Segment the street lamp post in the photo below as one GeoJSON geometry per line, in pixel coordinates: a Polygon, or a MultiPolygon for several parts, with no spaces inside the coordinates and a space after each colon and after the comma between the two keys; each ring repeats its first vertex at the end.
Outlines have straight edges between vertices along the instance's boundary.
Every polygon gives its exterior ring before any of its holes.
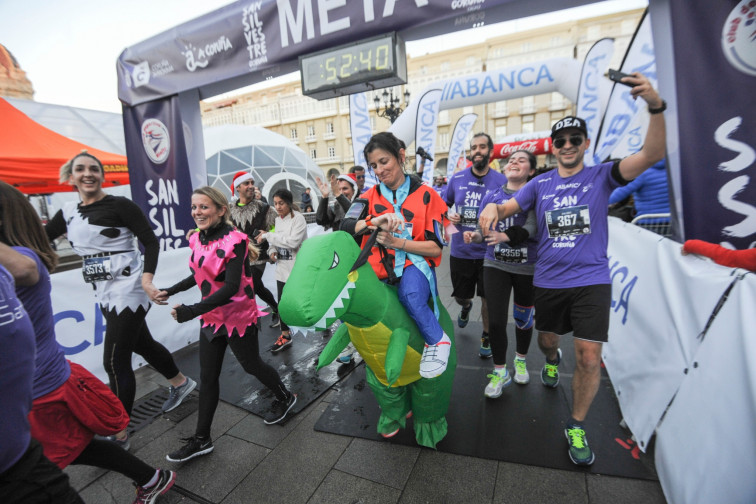
{"type": "MultiPolygon", "coordinates": [[[[393,92],[393,88],[389,91],[384,90],[382,94],[384,111],[380,111],[381,101],[380,97],[376,94],[374,97],[375,108],[377,116],[387,118],[393,124],[402,112],[404,110],[399,106],[400,102],[400,97],[394,97],[393,92]]],[[[405,90],[404,95],[404,100],[405,106],[409,102],[410,94],[408,90],[405,90]]]]}

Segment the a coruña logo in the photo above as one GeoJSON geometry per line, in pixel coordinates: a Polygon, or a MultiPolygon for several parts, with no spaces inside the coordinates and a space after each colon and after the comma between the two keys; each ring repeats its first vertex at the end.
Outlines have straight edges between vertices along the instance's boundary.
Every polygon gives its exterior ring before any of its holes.
{"type": "Polygon", "coordinates": [[[722,49],[729,63],[735,68],[744,73],[756,76],[756,0],[741,0],[730,13],[724,25],[722,35],[722,49]]]}
{"type": "Polygon", "coordinates": [[[164,124],[158,119],[152,118],[144,121],[141,128],[142,138],[144,149],[150,159],[157,164],[161,164],[166,161],[170,153],[170,138],[168,130],[164,124]]]}

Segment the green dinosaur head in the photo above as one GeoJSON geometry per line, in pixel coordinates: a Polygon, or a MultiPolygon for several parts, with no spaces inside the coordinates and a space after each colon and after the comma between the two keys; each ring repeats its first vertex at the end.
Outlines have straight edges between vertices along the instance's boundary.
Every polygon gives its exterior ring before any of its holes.
{"type": "Polygon", "coordinates": [[[363,283],[364,279],[371,278],[378,282],[369,264],[362,265],[356,272],[350,272],[361,251],[351,235],[345,232],[339,231],[311,237],[304,242],[297,256],[293,270],[286,283],[279,305],[279,313],[289,326],[296,329],[324,330],[348,311],[351,292],[355,287],[355,283],[363,283]]]}

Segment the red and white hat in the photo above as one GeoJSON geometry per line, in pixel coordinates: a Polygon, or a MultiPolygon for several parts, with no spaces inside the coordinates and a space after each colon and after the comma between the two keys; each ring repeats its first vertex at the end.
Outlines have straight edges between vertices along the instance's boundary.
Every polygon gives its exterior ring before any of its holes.
{"type": "Polygon", "coordinates": [[[336,178],[339,180],[343,180],[351,184],[356,191],[358,187],[356,176],[354,173],[347,173],[345,174],[341,174],[336,178]]]}
{"type": "Polygon", "coordinates": [[[250,172],[244,171],[240,171],[235,174],[233,178],[231,190],[232,196],[236,196],[235,191],[238,186],[242,183],[248,180],[254,180],[254,178],[250,172]]]}

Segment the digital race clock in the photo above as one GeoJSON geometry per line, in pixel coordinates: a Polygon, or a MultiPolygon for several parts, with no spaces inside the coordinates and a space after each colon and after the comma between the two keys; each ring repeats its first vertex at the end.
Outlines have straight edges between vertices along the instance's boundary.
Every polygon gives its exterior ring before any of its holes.
{"type": "Polygon", "coordinates": [[[325,99],[405,83],[407,78],[406,57],[404,42],[396,32],[395,32],[306,55],[299,58],[303,94],[318,99],[325,99]]]}

